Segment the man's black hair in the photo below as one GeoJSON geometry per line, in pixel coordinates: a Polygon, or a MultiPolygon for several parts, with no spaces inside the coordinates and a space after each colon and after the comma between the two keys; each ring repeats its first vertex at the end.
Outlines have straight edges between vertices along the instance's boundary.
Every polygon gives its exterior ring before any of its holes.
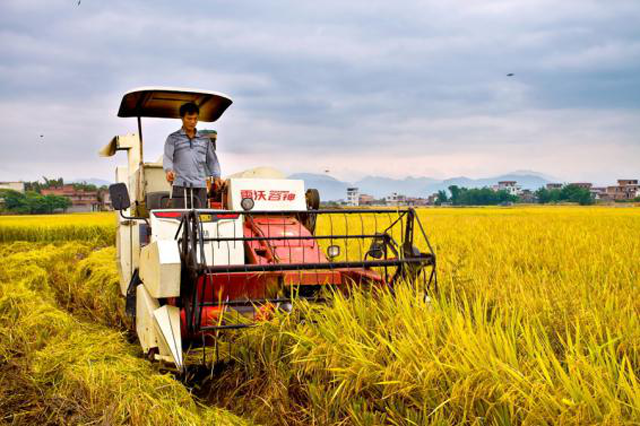
{"type": "Polygon", "coordinates": [[[196,104],[192,102],[189,102],[184,104],[180,107],[179,114],[180,112],[180,117],[183,117],[188,114],[192,114],[194,113],[199,114],[200,110],[199,108],[196,104]]]}

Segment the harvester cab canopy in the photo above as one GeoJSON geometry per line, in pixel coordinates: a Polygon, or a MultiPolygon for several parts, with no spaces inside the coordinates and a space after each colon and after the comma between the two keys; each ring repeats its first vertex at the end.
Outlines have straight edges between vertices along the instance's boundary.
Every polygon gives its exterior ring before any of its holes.
{"type": "MultiPolygon", "coordinates": [[[[133,165],[137,163],[142,164],[142,148],[143,142],[141,117],[180,119],[179,108],[187,102],[193,102],[200,108],[199,121],[208,122],[214,122],[219,119],[226,110],[233,102],[230,97],[221,93],[196,89],[188,89],[161,87],[143,87],[129,91],[123,96],[118,113],[118,117],[136,117],[138,121],[138,134],[131,134],[115,137],[100,151],[100,155],[106,157],[114,155],[116,151],[121,150],[128,151],[130,156],[130,170],[134,170],[133,165]]],[[[216,131],[209,131],[210,137],[215,140],[216,131]]]]}
{"type": "Polygon", "coordinates": [[[200,108],[199,121],[208,122],[216,122],[233,102],[227,95],[217,92],[194,89],[188,89],[161,87],[142,87],[129,91],[123,96],[118,113],[118,117],[142,117],[165,118],[180,118],[179,110],[182,105],[188,102],[193,102],[200,108]]]}
{"type": "MultiPolygon", "coordinates": [[[[115,155],[116,151],[126,151],[128,158],[128,169],[121,168],[115,172],[123,176],[115,178],[119,182],[128,181],[130,190],[137,204],[144,203],[147,193],[170,191],[170,187],[165,179],[161,163],[144,163],[143,146],[142,117],[180,119],[180,106],[192,101],[199,107],[200,111],[198,119],[202,122],[216,122],[233,102],[227,95],[218,92],[195,89],[191,89],[164,87],[142,87],[130,91],[124,94],[118,112],[118,117],[137,117],[138,134],[133,133],[114,137],[100,152],[101,156],[107,157],[115,155]],[[132,180],[126,176],[132,176],[132,180]]],[[[207,131],[208,135],[215,147],[217,135],[216,131],[207,131]]]]}

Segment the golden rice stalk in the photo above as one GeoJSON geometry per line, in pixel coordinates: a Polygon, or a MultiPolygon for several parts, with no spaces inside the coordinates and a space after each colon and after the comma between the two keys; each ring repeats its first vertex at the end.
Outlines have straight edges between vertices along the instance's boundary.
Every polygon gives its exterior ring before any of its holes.
{"type": "Polygon", "coordinates": [[[26,241],[41,242],[70,241],[87,241],[99,245],[112,245],[115,241],[116,220],[113,213],[75,213],[73,214],[17,216],[0,216],[0,242],[26,241]]]}
{"type": "Polygon", "coordinates": [[[288,315],[238,336],[232,352],[235,362],[212,388],[212,399],[232,406],[240,403],[246,412],[259,413],[259,419],[283,419],[280,423],[299,424],[576,424],[635,424],[640,418],[640,261],[640,217],[640,210],[631,208],[561,208],[422,209],[419,213],[432,238],[439,261],[440,292],[429,305],[407,285],[399,288],[395,297],[385,293],[372,296],[356,293],[346,300],[338,295],[331,307],[298,305],[305,322],[288,315]],[[241,384],[224,399],[214,391],[229,383],[241,384]]]}
{"type": "Polygon", "coordinates": [[[5,268],[0,278],[0,395],[8,395],[0,403],[5,421],[27,424],[41,423],[56,424],[132,424],[139,425],[172,424],[223,424],[238,425],[246,423],[231,414],[215,408],[204,407],[195,402],[185,387],[169,375],[157,373],[151,364],[141,357],[137,346],[129,344],[120,332],[79,320],[57,306],[48,279],[48,271],[54,264],[72,260],[78,251],[72,245],[59,247],[49,246],[31,252],[23,251],[5,258],[5,268]],[[18,398],[12,393],[18,389],[18,398]]]}

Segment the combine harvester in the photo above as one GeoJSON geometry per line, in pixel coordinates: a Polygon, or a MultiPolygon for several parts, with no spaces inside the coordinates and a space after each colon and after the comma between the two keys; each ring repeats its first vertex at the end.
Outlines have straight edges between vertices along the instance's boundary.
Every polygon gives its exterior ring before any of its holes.
{"type": "MultiPolygon", "coordinates": [[[[99,152],[103,156],[113,156],[119,149],[127,152],[128,164],[116,168],[116,183],[110,187],[111,204],[118,211],[117,250],[121,292],[126,299],[128,313],[135,317],[135,327],[142,349],[150,358],[173,363],[180,371],[185,367],[184,354],[193,348],[205,348],[214,344],[221,331],[248,327],[256,320],[267,319],[274,310],[290,311],[298,300],[322,301],[324,288],[343,290],[356,286],[363,288],[388,287],[391,291],[400,280],[423,283],[426,292],[435,281],[435,256],[414,209],[321,209],[318,191],[304,188],[303,180],[285,179],[265,168],[228,178],[224,187],[209,191],[208,205],[197,208],[176,208],[161,162],[143,162],[142,117],[179,119],[179,107],[186,102],[195,102],[200,108],[199,122],[215,122],[233,102],[225,95],[214,92],[167,88],[142,88],[125,93],[117,116],[137,118],[138,133],[116,136],[99,152]],[[417,246],[424,246],[428,252],[421,252],[417,246]]],[[[216,144],[216,132],[211,132],[211,143],[216,144]]]]}

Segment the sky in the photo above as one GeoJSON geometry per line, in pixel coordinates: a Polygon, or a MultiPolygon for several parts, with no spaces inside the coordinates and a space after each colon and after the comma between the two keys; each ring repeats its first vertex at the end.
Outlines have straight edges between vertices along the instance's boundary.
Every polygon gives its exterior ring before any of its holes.
{"type": "MultiPolygon", "coordinates": [[[[139,86],[174,86],[220,91],[235,101],[218,122],[199,125],[218,130],[218,153],[224,175],[265,164],[289,172],[325,173],[346,181],[368,176],[488,177],[517,170],[533,170],[563,181],[585,181],[610,185],[620,178],[640,178],[640,1],[516,0],[385,1],[365,0],[309,2],[296,0],[254,1],[237,0],[211,1],[65,0],[1,0],[0,5],[0,180],[33,180],[46,177],[114,179],[114,166],[126,162],[125,157],[99,158],[96,152],[115,135],[136,131],[135,119],[116,117],[122,94],[139,86]]],[[[180,127],[179,120],[144,120],[145,158],[154,162],[161,154],[166,135],[180,127]]]]}

